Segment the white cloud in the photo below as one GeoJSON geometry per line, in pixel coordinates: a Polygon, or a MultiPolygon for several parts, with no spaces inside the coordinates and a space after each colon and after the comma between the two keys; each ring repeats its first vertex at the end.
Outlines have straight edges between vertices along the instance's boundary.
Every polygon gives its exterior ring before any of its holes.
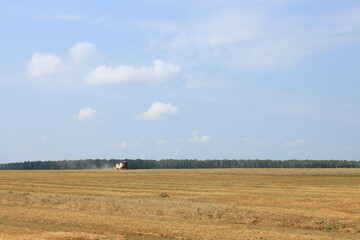
{"type": "Polygon", "coordinates": [[[145,83],[156,84],[165,82],[177,79],[180,77],[181,69],[180,67],[171,63],[160,60],[154,60],[152,66],[143,66],[137,67],[130,65],[121,65],[115,68],[104,65],[99,66],[92,71],[84,77],[84,83],[87,85],[120,84],[137,83],[145,83]]]}
{"type": "Polygon", "coordinates": [[[69,49],[69,53],[71,61],[64,61],[59,57],[54,54],[48,53],[34,53],[29,61],[27,65],[27,74],[29,78],[36,79],[34,78],[48,77],[67,72],[81,72],[78,65],[73,63],[81,63],[83,64],[90,63],[97,58],[100,54],[96,48],[94,44],[87,42],[79,42],[69,49]]]}
{"type": "Polygon", "coordinates": [[[48,136],[42,136],[38,139],[40,139],[40,141],[46,142],[50,139],[49,138],[48,136]]]}
{"type": "Polygon", "coordinates": [[[89,107],[86,107],[88,108],[81,109],[75,117],[74,115],[74,119],[75,119],[80,121],[89,119],[93,117],[96,113],[97,112],[93,109],[89,107]]]}
{"type": "Polygon", "coordinates": [[[31,78],[37,78],[49,75],[52,75],[64,71],[64,67],[62,63],[60,58],[52,54],[46,54],[37,53],[33,54],[30,60],[27,65],[27,69],[28,75],[31,78]]]}
{"type": "Polygon", "coordinates": [[[95,45],[91,43],[87,42],[80,42],[78,43],[69,49],[69,53],[71,58],[75,61],[81,63],[87,63],[92,61],[98,57],[99,55],[99,53],[95,45]]]}
{"type": "Polygon", "coordinates": [[[281,147],[286,148],[297,147],[302,145],[306,142],[305,141],[304,139],[299,139],[292,141],[288,141],[282,144],[281,143],[281,147]]]}
{"type": "Polygon", "coordinates": [[[139,146],[139,143],[136,141],[133,141],[129,142],[122,142],[119,147],[120,147],[120,149],[132,148],[135,147],[139,146]]]}
{"type": "Polygon", "coordinates": [[[193,131],[192,136],[189,141],[191,142],[200,143],[206,143],[210,141],[211,137],[207,135],[199,136],[197,132],[198,131],[193,131]]]}
{"type": "MultiPolygon", "coordinates": [[[[138,26],[154,32],[153,38],[148,41],[152,50],[164,50],[179,61],[187,64],[196,65],[206,63],[222,65],[233,68],[250,69],[275,69],[291,67],[306,57],[314,54],[357,42],[359,42],[360,20],[360,8],[356,8],[350,11],[335,14],[321,15],[317,14],[297,15],[283,14],[277,3],[248,4],[244,1],[239,1],[238,4],[224,5],[213,11],[199,12],[196,18],[183,20],[179,22],[158,21],[138,22],[138,26]]],[[[208,8],[214,7],[214,3],[209,3],[208,8]]]]}
{"type": "Polygon", "coordinates": [[[154,102],[147,111],[135,117],[138,119],[143,120],[164,120],[175,117],[179,114],[179,110],[178,107],[174,106],[170,103],[154,102]]]}

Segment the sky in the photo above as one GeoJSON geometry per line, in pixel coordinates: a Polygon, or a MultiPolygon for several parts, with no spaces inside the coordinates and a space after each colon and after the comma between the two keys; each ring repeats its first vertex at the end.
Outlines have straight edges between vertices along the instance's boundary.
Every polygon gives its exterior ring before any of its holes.
{"type": "Polygon", "coordinates": [[[0,163],[42,160],[134,158],[151,159],[323,159],[360,160],[360,2],[356,0],[251,0],[157,0],[49,1],[1,0],[0,8],[0,163]]]}

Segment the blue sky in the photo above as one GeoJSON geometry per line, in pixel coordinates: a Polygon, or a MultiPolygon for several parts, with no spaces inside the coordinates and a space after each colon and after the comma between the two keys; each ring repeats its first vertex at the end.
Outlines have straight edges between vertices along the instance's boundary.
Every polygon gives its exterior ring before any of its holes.
{"type": "Polygon", "coordinates": [[[117,1],[5,1],[0,2],[0,162],[96,158],[135,158],[154,159],[177,158],[218,159],[341,159],[360,160],[360,1],[320,0],[316,1],[300,0],[247,1],[239,0],[184,1],[145,0],[117,1]]]}

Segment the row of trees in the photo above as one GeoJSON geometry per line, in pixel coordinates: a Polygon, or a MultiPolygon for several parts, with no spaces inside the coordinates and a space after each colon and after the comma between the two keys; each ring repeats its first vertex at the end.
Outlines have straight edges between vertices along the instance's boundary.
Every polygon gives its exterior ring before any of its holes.
{"type": "Polygon", "coordinates": [[[0,164],[0,170],[45,170],[80,169],[110,169],[115,167],[115,165],[121,161],[127,161],[131,169],[179,169],[202,168],[360,168],[360,161],[332,160],[256,160],[208,160],[184,159],[180,160],[174,159],[157,160],[127,159],[112,159],[108,160],[104,159],[87,159],[85,160],[72,160],[50,161],[32,161],[0,164]]]}

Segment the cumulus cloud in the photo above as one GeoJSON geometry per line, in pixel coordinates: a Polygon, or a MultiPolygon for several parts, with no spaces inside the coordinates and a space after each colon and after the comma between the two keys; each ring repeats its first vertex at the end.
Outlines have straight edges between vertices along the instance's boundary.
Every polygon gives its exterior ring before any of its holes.
{"type": "Polygon", "coordinates": [[[75,117],[74,115],[74,119],[75,119],[80,121],[89,119],[93,117],[96,113],[97,112],[93,109],[89,107],[86,107],[88,108],[81,109],[75,117]]]}
{"type": "Polygon", "coordinates": [[[197,132],[198,131],[193,131],[192,136],[189,141],[191,142],[200,143],[206,143],[210,141],[211,139],[211,137],[207,135],[205,135],[199,136],[197,132]]]}
{"type": "Polygon", "coordinates": [[[281,143],[281,147],[286,148],[297,147],[302,145],[306,142],[305,141],[304,139],[299,139],[292,141],[288,141],[282,144],[281,143]]]}
{"type": "Polygon", "coordinates": [[[69,55],[73,62],[64,61],[59,57],[54,54],[48,53],[34,53],[31,58],[27,64],[27,73],[28,77],[33,79],[37,78],[46,77],[52,76],[61,73],[63,73],[69,70],[76,70],[77,66],[72,63],[74,62],[85,64],[83,63],[89,63],[97,58],[100,54],[97,50],[95,45],[91,43],[87,42],[80,42],[75,45],[69,49],[69,55]]]}
{"type": "Polygon", "coordinates": [[[178,107],[171,105],[173,104],[160,102],[154,102],[147,111],[135,117],[138,119],[151,121],[152,120],[164,120],[175,117],[179,114],[179,110],[178,107]]]}
{"type": "Polygon", "coordinates": [[[115,68],[104,65],[99,66],[93,70],[84,77],[84,83],[87,85],[95,85],[114,84],[143,83],[157,84],[169,81],[174,80],[180,77],[181,69],[180,67],[169,62],[165,62],[162,60],[154,60],[152,66],[141,66],[137,67],[132,65],[121,65],[115,68]]]}
{"type": "Polygon", "coordinates": [[[87,63],[92,61],[98,57],[99,55],[99,53],[95,45],[91,43],[87,42],[80,42],[78,43],[69,49],[69,54],[72,59],[77,62],[82,63],[87,63]]]}
{"type": "Polygon", "coordinates": [[[64,67],[60,58],[55,55],[51,54],[46,54],[37,53],[33,54],[30,60],[27,65],[27,72],[29,77],[32,78],[37,78],[49,75],[51,75],[64,71],[64,67]]]}

